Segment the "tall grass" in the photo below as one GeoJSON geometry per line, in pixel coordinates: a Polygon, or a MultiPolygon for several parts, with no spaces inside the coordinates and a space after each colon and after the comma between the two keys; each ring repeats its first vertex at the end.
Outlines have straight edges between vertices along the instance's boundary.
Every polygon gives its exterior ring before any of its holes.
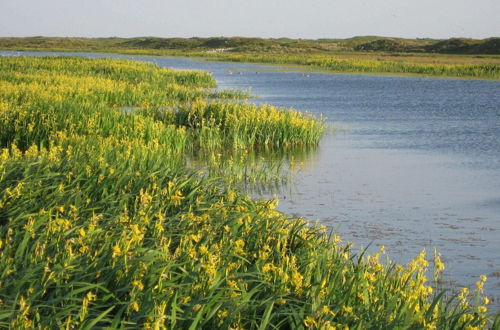
{"type": "Polygon", "coordinates": [[[473,78],[479,78],[500,79],[500,64],[494,63],[472,64],[455,64],[431,63],[419,63],[408,61],[398,61],[383,59],[343,58],[330,55],[302,55],[266,54],[260,53],[256,54],[240,53],[242,54],[222,53],[216,54],[197,54],[200,56],[226,61],[254,63],[285,64],[303,65],[317,69],[338,72],[378,73],[415,74],[422,75],[473,78]]]}
{"type": "MultiPolygon", "coordinates": [[[[16,328],[280,328],[459,328],[482,327],[488,325],[487,302],[482,290],[486,277],[480,279],[474,292],[463,289],[459,297],[449,298],[434,290],[425,276],[429,264],[423,252],[406,266],[379,261],[383,251],[371,256],[351,254],[350,245],[321,227],[276,211],[276,201],[253,200],[217,178],[221,173],[234,181],[245,179],[235,168],[217,158],[220,153],[238,165],[262,148],[271,151],[314,146],[322,134],[323,122],[309,115],[272,107],[204,100],[214,83],[204,73],[176,72],[145,64],[115,60],[3,58],[0,97],[0,266],[0,326],[16,328]],[[188,167],[194,158],[204,156],[215,157],[202,165],[203,174],[188,167]],[[165,92],[174,87],[185,88],[181,95],[165,92]],[[138,111],[124,111],[125,105],[138,111]]],[[[435,280],[439,278],[442,263],[436,254],[435,280]]]]}
{"type": "Polygon", "coordinates": [[[151,139],[161,139],[162,131],[172,125],[179,129],[186,129],[194,139],[198,139],[198,146],[213,143],[202,139],[221,136],[220,143],[238,148],[253,147],[257,145],[276,145],[317,144],[324,124],[309,115],[268,106],[259,107],[248,104],[238,104],[218,101],[206,102],[206,98],[243,98],[245,94],[232,91],[213,92],[207,87],[213,87],[215,83],[209,74],[201,72],[177,72],[142,63],[127,61],[62,58],[47,59],[39,58],[4,58],[0,63],[0,95],[2,99],[0,118],[3,128],[0,136],[3,146],[14,142],[21,148],[26,148],[31,143],[45,143],[53,132],[63,130],[71,134],[96,134],[106,136],[141,136],[151,139]],[[122,107],[142,109],[131,117],[122,107]]]}

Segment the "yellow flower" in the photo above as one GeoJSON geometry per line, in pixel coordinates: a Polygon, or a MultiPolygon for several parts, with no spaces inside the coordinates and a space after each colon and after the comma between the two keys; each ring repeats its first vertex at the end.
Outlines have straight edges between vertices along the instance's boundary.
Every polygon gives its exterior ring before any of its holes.
{"type": "Polygon", "coordinates": [[[160,221],[164,221],[165,219],[165,218],[164,214],[163,214],[159,212],[159,213],[156,214],[157,219],[160,221]]]}
{"type": "Polygon", "coordinates": [[[478,308],[478,312],[483,314],[487,312],[488,308],[487,310],[487,307],[483,306],[479,306],[478,308]]]}
{"type": "Polygon", "coordinates": [[[303,322],[307,329],[308,328],[313,328],[317,327],[317,324],[315,320],[310,316],[309,316],[305,318],[303,322]]]}
{"type": "Polygon", "coordinates": [[[116,246],[113,246],[112,250],[113,252],[112,256],[113,258],[117,256],[119,256],[123,253],[122,252],[119,246],[118,245],[114,245],[116,246]]]}
{"type": "Polygon", "coordinates": [[[144,287],[143,283],[139,280],[136,280],[132,282],[132,285],[138,289],[138,290],[142,291],[144,288],[144,287]]]}
{"type": "Polygon", "coordinates": [[[203,244],[201,246],[200,244],[199,250],[200,254],[205,255],[206,253],[207,255],[209,251],[207,247],[203,244]]]}
{"type": "Polygon", "coordinates": [[[468,324],[465,328],[465,330],[480,330],[480,328],[478,327],[473,326],[469,325],[468,324]]]}
{"type": "Polygon", "coordinates": [[[170,195],[170,200],[172,201],[174,206],[179,206],[184,198],[184,197],[181,191],[179,190],[177,190],[171,197],[170,195]]]}
{"type": "Polygon", "coordinates": [[[301,289],[303,284],[303,277],[299,272],[295,271],[292,273],[292,277],[291,279],[292,285],[298,289],[301,289]]]}
{"type": "Polygon", "coordinates": [[[432,330],[437,329],[437,328],[436,324],[431,322],[432,323],[426,323],[424,319],[424,326],[426,330],[432,330]]]}
{"type": "Polygon", "coordinates": [[[202,234],[198,234],[196,235],[192,234],[191,236],[190,234],[190,238],[195,242],[198,243],[201,239],[202,238],[202,234]]]}
{"type": "Polygon", "coordinates": [[[86,296],[86,297],[88,301],[93,301],[97,299],[97,295],[96,295],[93,293],[89,291],[86,296]]]}
{"type": "Polygon", "coordinates": [[[420,312],[420,306],[417,302],[417,304],[415,304],[414,308],[415,312],[418,312],[416,313],[420,312]]]}
{"type": "Polygon", "coordinates": [[[350,306],[343,306],[342,309],[346,314],[351,315],[353,312],[353,308],[350,306]]]}
{"type": "Polygon", "coordinates": [[[286,302],[286,299],[281,298],[276,302],[280,305],[282,305],[286,304],[287,300],[286,302]]]}
{"type": "Polygon", "coordinates": [[[227,310],[221,310],[217,312],[217,316],[221,319],[223,319],[227,317],[228,315],[228,314],[227,310]]]}
{"type": "Polygon", "coordinates": [[[329,314],[331,311],[329,307],[330,306],[324,305],[321,310],[321,313],[327,315],[325,314],[329,314]]]}
{"type": "Polygon", "coordinates": [[[132,231],[134,235],[138,235],[141,234],[141,231],[138,225],[136,224],[132,225],[131,224],[130,228],[132,231]]]}
{"type": "Polygon", "coordinates": [[[270,263],[266,263],[263,267],[262,269],[262,273],[266,274],[267,273],[272,272],[274,268],[274,265],[270,263]]]}

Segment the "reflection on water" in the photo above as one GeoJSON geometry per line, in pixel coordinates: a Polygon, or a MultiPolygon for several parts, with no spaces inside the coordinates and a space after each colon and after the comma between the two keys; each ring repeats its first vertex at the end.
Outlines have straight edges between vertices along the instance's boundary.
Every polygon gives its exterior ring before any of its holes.
{"type": "Polygon", "coordinates": [[[309,146],[305,147],[271,148],[268,147],[252,150],[240,149],[218,150],[199,150],[188,158],[188,166],[197,171],[208,172],[213,176],[220,177],[235,188],[242,189],[255,196],[272,196],[280,194],[284,189],[291,185],[299,172],[310,170],[316,157],[318,157],[318,150],[317,146],[309,146]]]}
{"type": "MultiPolygon", "coordinates": [[[[307,75],[268,66],[194,61],[189,59],[129,56],[114,56],[153,62],[159,65],[182,69],[200,69],[212,72],[220,87],[249,89],[260,97],[252,101],[305,110],[324,115],[347,129],[325,137],[317,149],[299,156],[259,154],[221,155],[217,162],[232,162],[236,164],[232,170],[248,177],[260,177],[282,188],[278,195],[281,210],[311,219],[316,219],[338,230],[341,235],[361,248],[372,243],[371,250],[383,244],[395,261],[405,263],[424,248],[430,253],[437,246],[446,264],[445,277],[460,284],[473,286],[479,275],[484,274],[490,277],[484,288],[492,298],[490,309],[500,311],[500,82],[425,78],[311,73],[307,75]],[[293,184],[283,187],[275,174],[277,169],[284,174],[291,159],[303,167],[293,167],[293,184]],[[263,178],[262,173],[272,173],[263,178]]],[[[264,189],[263,196],[271,197],[277,191],[264,189]]],[[[111,56],[102,54],[74,54],[92,57],[111,56]]],[[[220,166],[222,176],[227,166],[220,166]]]]}

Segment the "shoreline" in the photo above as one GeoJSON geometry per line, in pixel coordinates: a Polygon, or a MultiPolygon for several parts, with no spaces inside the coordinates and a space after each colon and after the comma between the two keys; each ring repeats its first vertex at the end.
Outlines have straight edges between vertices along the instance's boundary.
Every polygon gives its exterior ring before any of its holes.
{"type": "MultiPolygon", "coordinates": [[[[500,77],[468,76],[446,75],[429,74],[405,72],[377,71],[365,71],[359,70],[355,71],[345,70],[337,70],[322,68],[314,65],[310,65],[290,63],[273,63],[262,61],[245,61],[233,60],[219,56],[203,56],[199,53],[191,54],[187,53],[181,54],[176,53],[166,54],[152,54],[145,50],[127,51],[129,50],[114,50],[110,51],[104,50],[88,50],[66,49],[32,49],[28,48],[12,49],[4,49],[0,48],[0,51],[21,52],[35,52],[42,53],[57,52],[80,53],[88,53],[131,56],[158,57],[186,58],[209,62],[215,62],[236,63],[262,65],[287,68],[297,68],[291,72],[302,72],[317,73],[336,74],[386,76],[403,77],[418,78],[443,79],[494,81],[500,81],[500,77]]],[[[357,54],[341,54],[345,56],[353,55],[352,60],[357,54]]],[[[248,53],[240,54],[244,56],[253,55],[248,53]]],[[[334,57],[339,54],[332,55],[323,55],[334,57]]],[[[366,54],[370,56],[374,56],[378,54],[366,54]]],[[[277,58],[281,54],[276,54],[277,58]]],[[[414,62],[410,64],[420,64],[414,62]]],[[[271,70],[275,72],[280,70],[271,70]]],[[[432,54],[423,54],[426,55],[434,55],[432,54]]],[[[382,60],[373,60],[378,61],[382,62],[382,60]]],[[[268,55],[264,53],[261,55],[268,55]]]]}

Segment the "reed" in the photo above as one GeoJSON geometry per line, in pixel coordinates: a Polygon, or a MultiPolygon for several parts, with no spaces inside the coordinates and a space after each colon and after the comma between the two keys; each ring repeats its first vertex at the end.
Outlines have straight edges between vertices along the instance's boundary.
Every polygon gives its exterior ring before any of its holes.
{"type": "Polygon", "coordinates": [[[313,68],[313,69],[337,72],[358,73],[377,73],[410,74],[434,76],[473,78],[500,79],[500,65],[497,63],[459,63],[455,64],[447,63],[438,63],[431,61],[425,63],[413,61],[398,61],[386,59],[376,58],[367,59],[354,56],[350,58],[345,56],[325,55],[318,55],[314,54],[306,55],[266,54],[262,53],[252,54],[246,53],[234,54],[230,53],[204,54],[197,55],[224,61],[253,63],[284,64],[300,65],[313,68]]]}

